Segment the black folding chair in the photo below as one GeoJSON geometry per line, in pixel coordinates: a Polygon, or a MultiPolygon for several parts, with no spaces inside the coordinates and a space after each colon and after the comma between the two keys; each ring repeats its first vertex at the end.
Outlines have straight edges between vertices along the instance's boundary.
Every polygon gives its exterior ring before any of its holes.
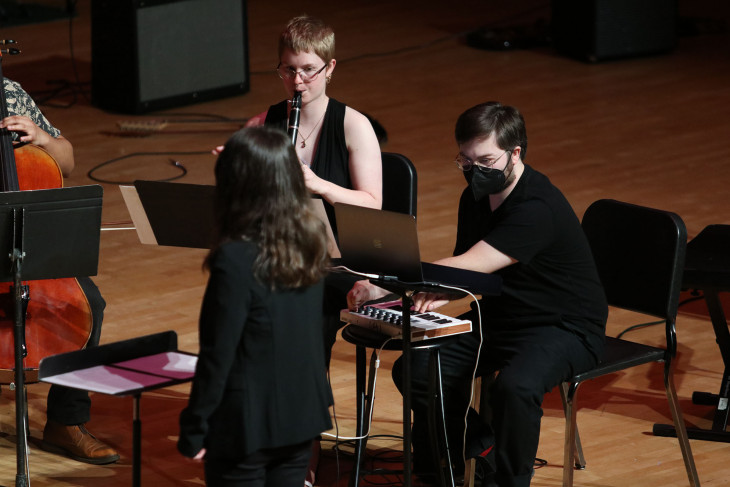
{"type": "Polygon", "coordinates": [[[613,200],[599,200],[592,204],[585,213],[582,225],[591,247],[601,280],[610,306],[650,315],[664,320],[665,347],[654,347],[607,336],[606,347],[599,363],[595,368],[574,376],[563,383],[561,388],[566,418],[564,453],[563,487],[573,487],[573,462],[579,470],[586,466],[576,425],[576,400],[578,387],[584,381],[647,363],[660,362],[664,363],[664,383],[671,413],[682,453],[690,485],[696,487],[700,485],[673,379],[673,374],[677,345],[675,325],[684,264],[687,235],[685,225],[679,216],[670,212],[638,206],[613,200]]]}
{"type": "Polygon", "coordinates": [[[417,210],[417,173],[415,167],[409,159],[401,154],[384,152],[382,155],[382,209],[416,216],[417,210]]]}

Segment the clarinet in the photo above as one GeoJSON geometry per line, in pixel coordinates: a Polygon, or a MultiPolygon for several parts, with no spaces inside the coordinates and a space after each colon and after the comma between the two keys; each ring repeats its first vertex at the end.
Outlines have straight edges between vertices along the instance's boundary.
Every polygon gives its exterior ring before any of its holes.
{"type": "Polygon", "coordinates": [[[295,144],[297,139],[298,134],[299,126],[301,103],[301,92],[295,91],[293,97],[291,101],[291,108],[289,117],[288,130],[288,134],[290,135],[292,144],[295,144]]]}

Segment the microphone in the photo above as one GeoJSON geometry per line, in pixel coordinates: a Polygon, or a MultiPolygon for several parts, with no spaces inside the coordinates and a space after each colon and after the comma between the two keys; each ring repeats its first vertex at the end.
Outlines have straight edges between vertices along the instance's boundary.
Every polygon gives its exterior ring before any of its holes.
{"type": "Polygon", "coordinates": [[[289,117],[288,128],[287,132],[291,139],[292,144],[295,144],[297,139],[298,134],[299,126],[301,103],[301,92],[295,90],[293,97],[291,101],[291,108],[289,117]]]}

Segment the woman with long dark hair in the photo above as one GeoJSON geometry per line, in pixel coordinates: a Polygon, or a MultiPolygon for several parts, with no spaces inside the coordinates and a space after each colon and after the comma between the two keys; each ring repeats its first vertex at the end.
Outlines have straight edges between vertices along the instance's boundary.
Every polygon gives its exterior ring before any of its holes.
{"type": "Polygon", "coordinates": [[[240,130],[226,144],[215,165],[218,239],[204,263],[210,274],[200,315],[200,352],[188,406],[180,416],[181,431],[178,447],[184,456],[205,460],[206,485],[302,487],[313,439],[332,426],[328,408],[333,400],[326,377],[321,329],[323,278],[326,271],[327,251],[324,226],[313,211],[298,159],[290,141],[283,132],[267,127],[253,127],[240,130]]]}

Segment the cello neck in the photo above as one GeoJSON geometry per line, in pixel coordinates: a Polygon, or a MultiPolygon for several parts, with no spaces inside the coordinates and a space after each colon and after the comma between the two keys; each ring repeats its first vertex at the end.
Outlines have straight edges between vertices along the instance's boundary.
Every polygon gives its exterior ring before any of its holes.
{"type": "MultiPolygon", "coordinates": [[[[19,185],[13,147],[13,136],[11,132],[5,128],[0,128],[0,191],[19,191],[19,185]]],[[[5,50],[0,50],[0,120],[7,118],[8,114],[5,91],[5,82],[2,70],[2,52],[5,50]]],[[[14,54],[18,50],[13,51],[7,51],[14,54]]]]}

